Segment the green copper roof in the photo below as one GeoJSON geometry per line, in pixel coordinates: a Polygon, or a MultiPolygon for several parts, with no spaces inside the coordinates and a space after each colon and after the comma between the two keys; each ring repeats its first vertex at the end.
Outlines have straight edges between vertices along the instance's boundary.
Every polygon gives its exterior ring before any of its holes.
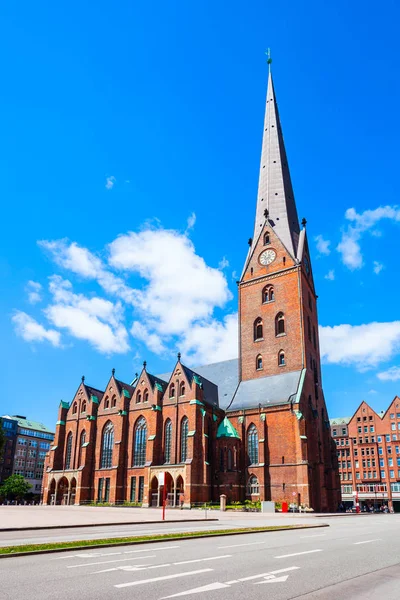
{"type": "Polygon", "coordinates": [[[235,438],[240,439],[239,435],[234,427],[230,421],[226,416],[220,424],[219,424],[217,432],[217,438],[227,437],[230,438],[235,438]]]}

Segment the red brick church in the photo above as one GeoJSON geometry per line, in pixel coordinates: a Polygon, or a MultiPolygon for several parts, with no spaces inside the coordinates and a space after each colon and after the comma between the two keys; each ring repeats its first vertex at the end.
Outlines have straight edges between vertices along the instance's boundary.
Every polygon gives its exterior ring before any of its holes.
{"type": "Polygon", "coordinates": [[[92,501],[119,503],[129,501],[148,506],[159,506],[165,489],[170,506],[178,505],[180,498],[186,505],[217,500],[224,493],[230,502],[251,499],[297,502],[319,511],[336,510],[340,497],[336,450],[331,438],[330,425],[322,388],[316,295],[304,220],[299,223],[272,79],[269,73],[254,232],[239,283],[239,358],[198,367],[192,369],[183,364],[180,355],[171,373],[152,375],[144,362],[142,372],[129,384],[116,379],[115,370],[102,390],[88,386],[83,378],[71,403],[61,402],[54,443],[47,458],[43,488],[43,503],[77,503],[92,501]]]}

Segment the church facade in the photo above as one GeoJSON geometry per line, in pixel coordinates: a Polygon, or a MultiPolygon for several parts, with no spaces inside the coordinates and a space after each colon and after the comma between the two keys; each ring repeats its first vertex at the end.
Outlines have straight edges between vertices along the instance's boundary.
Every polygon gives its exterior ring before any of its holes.
{"type": "Polygon", "coordinates": [[[336,510],[340,500],[340,486],[337,465],[336,447],[332,439],[322,386],[318,332],[317,302],[304,218],[300,227],[291,181],[272,78],[269,72],[254,234],[251,239],[239,285],[239,358],[190,369],[183,364],[179,354],[172,372],[160,375],[151,374],[145,362],[140,374],[129,384],[118,379],[114,371],[102,390],[88,386],[83,378],[71,403],[60,403],[54,443],[46,459],[42,497],[43,503],[136,502],[146,506],[161,506],[164,494],[170,506],[187,505],[218,500],[225,493],[229,502],[260,499],[302,504],[319,511],[336,510]]]}

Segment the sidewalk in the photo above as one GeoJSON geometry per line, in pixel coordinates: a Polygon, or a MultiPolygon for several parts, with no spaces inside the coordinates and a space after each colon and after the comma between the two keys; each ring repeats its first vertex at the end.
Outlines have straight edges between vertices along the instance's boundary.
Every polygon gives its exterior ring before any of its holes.
{"type": "MultiPolygon", "coordinates": [[[[78,527],[96,525],[162,523],[162,508],[112,507],[70,506],[0,506],[0,530],[15,528],[19,529],[74,526],[78,527]]],[[[166,522],[192,522],[207,519],[217,519],[223,522],[229,521],[231,525],[242,527],[244,522],[250,526],[263,525],[267,522],[276,524],[285,523],[289,521],[315,522],[317,516],[329,517],[326,515],[290,513],[286,514],[279,513],[267,514],[252,512],[221,512],[217,510],[205,510],[196,509],[188,510],[166,509],[166,522]]]]}

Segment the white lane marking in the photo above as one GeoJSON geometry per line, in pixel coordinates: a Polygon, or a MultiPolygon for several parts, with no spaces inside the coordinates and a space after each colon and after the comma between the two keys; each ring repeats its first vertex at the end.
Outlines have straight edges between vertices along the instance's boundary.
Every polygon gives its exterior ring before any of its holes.
{"type": "Polygon", "coordinates": [[[180,573],[172,575],[169,575],[142,580],[115,585],[116,588],[121,588],[139,585],[165,580],[184,577],[197,574],[214,571],[210,568],[209,568],[199,570],[180,573]]]}
{"type": "Polygon", "coordinates": [[[177,549],[181,547],[179,546],[163,546],[165,547],[160,547],[147,549],[137,550],[125,551],[124,554],[136,553],[145,552],[149,552],[161,550],[177,549]]]}
{"type": "Polygon", "coordinates": [[[308,539],[318,537],[322,537],[327,535],[325,534],[315,534],[317,535],[301,536],[300,535],[300,539],[308,539]]]}
{"type": "Polygon", "coordinates": [[[356,542],[355,541],[354,545],[357,545],[369,543],[377,541],[378,541],[382,540],[379,538],[377,539],[368,540],[356,542]]]}
{"type": "Polygon", "coordinates": [[[275,577],[271,575],[271,576],[264,578],[264,581],[255,582],[254,585],[264,584],[269,583],[286,582],[289,576],[287,575],[286,575],[279,577],[275,577]]]}
{"type": "Polygon", "coordinates": [[[111,553],[107,553],[95,552],[89,553],[69,554],[58,557],[51,558],[50,560],[62,560],[74,558],[96,558],[106,556],[113,554],[122,554],[138,553],[158,551],[164,550],[177,549],[181,546],[166,546],[154,548],[146,549],[140,549],[128,551],[111,553]]]}
{"type": "Polygon", "coordinates": [[[158,565],[151,565],[153,566],[145,565],[128,565],[122,566],[106,569],[91,573],[92,574],[96,574],[106,572],[110,572],[119,570],[130,571],[136,571],[166,567],[174,565],[175,566],[192,563],[196,563],[206,561],[229,558],[233,555],[223,555],[225,556],[205,557],[207,558],[194,559],[190,560],[158,565]]]}
{"type": "Polygon", "coordinates": [[[161,598],[161,600],[166,600],[172,598],[193,594],[217,590],[219,589],[228,588],[232,585],[241,582],[259,578],[264,578],[267,580],[259,583],[287,581],[288,575],[281,577],[275,577],[275,574],[285,573],[286,572],[299,569],[301,567],[289,567],[287,568],[273,571],[239,579],[230,581],[224,583],[216,582],[181,592],[165,597],[161,598]]]}
{"type": "Polygon", "coordinates": [[[229,558],[233,555],[225,555],[221,556],[216,556],[203,558],[199,559],[195,559],[177,562],[172,563],[175,565],[180,565],[205,561],[222,559],[227,558],[229,558]]]}
{"type": "Polygon", "coordinates": [[[152,558],[156,557],[156,555],[148,555],[144,557],[131,557],[122,559],[114,560],[103,561],[97,562],[80,564],[76,565],[70,565],[66,567],[68,568],[79,568],[96,565],[115,563],[118,562],[138,560],[152,558]]]}
{"type": "Polygon", "coordinates": [[[161,600],[165,600],[176,597],[205,592],[212,591],[224,588],[229,588],[230,586],[226,584],[218,582],[216,582],[207,585],[189,590],[161,598],[161,600]]]}
{"type": "Polygon", "coordinates": [[[257,541],[259,542],[246,543],[240,544],[228,545],[217,547],[220,549],[238,547],[247,546],[264,544],[268,542],[264,541],[257,541]]]}
{"type": "Polygon", "coordinates": [[[292,553],[284,555],[275,556],[274,558],[285,558],[302,555],[319,552],[324,551],[321,549],[314,549],[316,550],[305,551],[296,553],[292,553]]]}

